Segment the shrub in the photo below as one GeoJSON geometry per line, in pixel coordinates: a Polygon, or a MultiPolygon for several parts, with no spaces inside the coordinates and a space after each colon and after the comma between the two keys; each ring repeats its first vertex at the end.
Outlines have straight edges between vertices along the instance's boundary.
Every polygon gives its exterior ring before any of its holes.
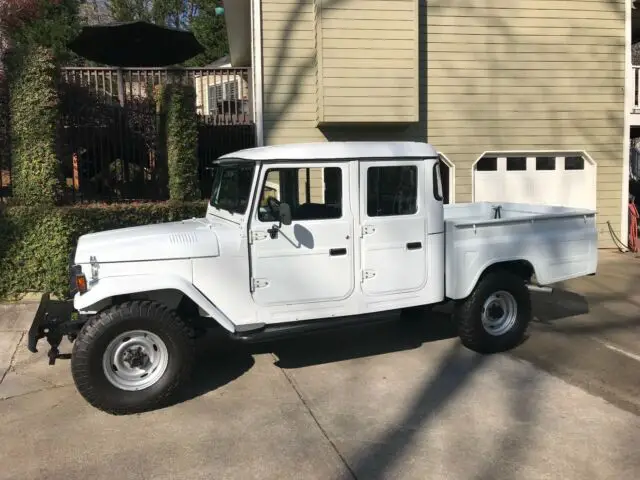
{"type": "Polygon", "coordinates": [[[92,232],[110,229],[163,222],[203,216],[206,209],[206,202],[172,202],[56,207],[52,208],[36,207],[12,206],[0,211],[0,298],[4,299],[15,298],[22,294],[30,292],[50,292],[57,296],[64,297],[68,290],[68,269],[70,256],[79,236],[92,232]]]}
{"type": "Polygon", "coordinates": [[[53,54],[48,49],[37,47],[32,50],[23,58],[18,70],[12,77],[10,96],[11,132],[13,168],[12,175],[12,190],[16,201],[24,205],[54,204],[60,193],[61,180],[56,152],[56,124],[58,116],[57,68],[53,54]]]}
{"type": "Polygon", "coordinates": [[[184,201],[200,199],[198,176],[198,129],[196,111],[196,92],[192,85],[167,84],[158,92],[159,108],[162,114],[166,117],[162,123],[163,135],[166,142],[166,150],[168,169],[168,176],[169,196],[170,200],[184,201]]]}

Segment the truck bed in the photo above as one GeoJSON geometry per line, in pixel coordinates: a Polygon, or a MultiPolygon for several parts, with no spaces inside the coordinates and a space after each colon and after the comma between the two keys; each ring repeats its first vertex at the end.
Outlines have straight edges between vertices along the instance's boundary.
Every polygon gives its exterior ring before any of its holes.
{"type": "Polygon", "coordinates": [[[535,271],[537,283],[546,285],[594,273],[597,267],[597,242],[596,211],[555,206],[509,203],[478,202],[478,203],[444,205],[446,297],[454,299],[463,298],[469,295],[483,271],[492,264],[517,260],[529,262],[535,271]]]}

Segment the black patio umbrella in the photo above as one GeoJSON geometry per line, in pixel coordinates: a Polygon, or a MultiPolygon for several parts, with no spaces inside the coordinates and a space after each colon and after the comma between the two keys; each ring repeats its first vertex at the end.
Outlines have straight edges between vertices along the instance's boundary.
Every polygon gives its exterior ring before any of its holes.
{"type": "Polygon", "coordinates": [[[83,27],[79,35],[68,44],[69,48],[77,54],[89,60],[111,66],[124,67],[161,67],[180,63],[204,52],[204,48],[191,32],[165,27],[142,21],[136,21],[83,27]]]}

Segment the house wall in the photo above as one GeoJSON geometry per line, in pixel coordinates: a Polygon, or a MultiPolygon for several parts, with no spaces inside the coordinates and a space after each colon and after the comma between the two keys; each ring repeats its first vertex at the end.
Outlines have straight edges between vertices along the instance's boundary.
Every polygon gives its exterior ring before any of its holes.
{"type": "Polygon", "coordinates": [[[428,137],[456,166],[456,201],[472,200],[472,164],[484,150],[585,150],[597,164],[597,206],[601,246],[613,246],[605,222],[610,221],[616,231],[620,232],[620,218],[625,106],[624,102],[625,14],[624,0],[562,1],[538,0],[464,0],[453,2],[429,1],[424,22],[427,40],[423,44],[428,59],[427,80],[428,137]]]}
{"type": "Polygon", "coordinates": [[[314,13],[316,41],[315,45],[317,81],[317,119],[320,124],[338,123],[349,124],[366,122],[371,123],[417,122],[419,118],[419,17],[417,0],[395,0],[387,5],[387,10],[371,9],[371,0],[314,0],[314,13]],[[379,68],[381,64],[386,68],[379,68]]]}
{"type": "MultiPolygon", "coordinates": [[[[455,201],[472,201],[472,165],[486,151],[585,150],[597,163],[597,208],[602,247],[613,246],[605,222],[610,221],[615,231],[620,233],[623,171],[625,14],[624,0],[442,0],[419,0],[420,32],[420,120],[407,127],[394,125],[382,127],[364,124],[357,126],[316,127],[317,66],[313,0],[262,0],[264,83],[264,126],[265,144],[330,140],[395,139],[429,141],[455,165],[455,201]]],[[[344,29],[344,47],[355,57],[375,48],[375,42],[359,42],[349,37],[351,29],[344,29]]],[[[394,12],[394,0],[367,0],[369,18],[376,12],[394,12]]],[[[347,8],[354,0],[324,1],[334,9],[347,8]]],[[[388,78],[392,71],[382,59],[379,64],[381,78],[388,78]]]]}

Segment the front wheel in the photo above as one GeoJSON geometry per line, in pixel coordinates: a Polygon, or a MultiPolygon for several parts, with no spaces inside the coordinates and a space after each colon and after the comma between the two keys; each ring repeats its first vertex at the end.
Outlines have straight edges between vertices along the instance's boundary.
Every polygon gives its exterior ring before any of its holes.
{"type": "Polygon", "coordinates": [[[166,404],[189,376],[193,362],[193,332],[175,313],[162,304],[149,301],[131,301],[114,306],[90,319],[83,327],[74,344],[71,361],[71,370],[76,387],[81,395],[94,407],[112,414],[131,414],[158,408],[166,404]]]}
{"type": "Polygon", "coordinates": [[[461,341],[466,347],[480,353],[496,353],[512,349],[519,345],[524,340],[528,326],[532,317],[530,294],[523,279],[507,271],[495,271],[487,274],[481,278],[471,295],[457,304],[454,313],[458,328],[461,341]]]}

